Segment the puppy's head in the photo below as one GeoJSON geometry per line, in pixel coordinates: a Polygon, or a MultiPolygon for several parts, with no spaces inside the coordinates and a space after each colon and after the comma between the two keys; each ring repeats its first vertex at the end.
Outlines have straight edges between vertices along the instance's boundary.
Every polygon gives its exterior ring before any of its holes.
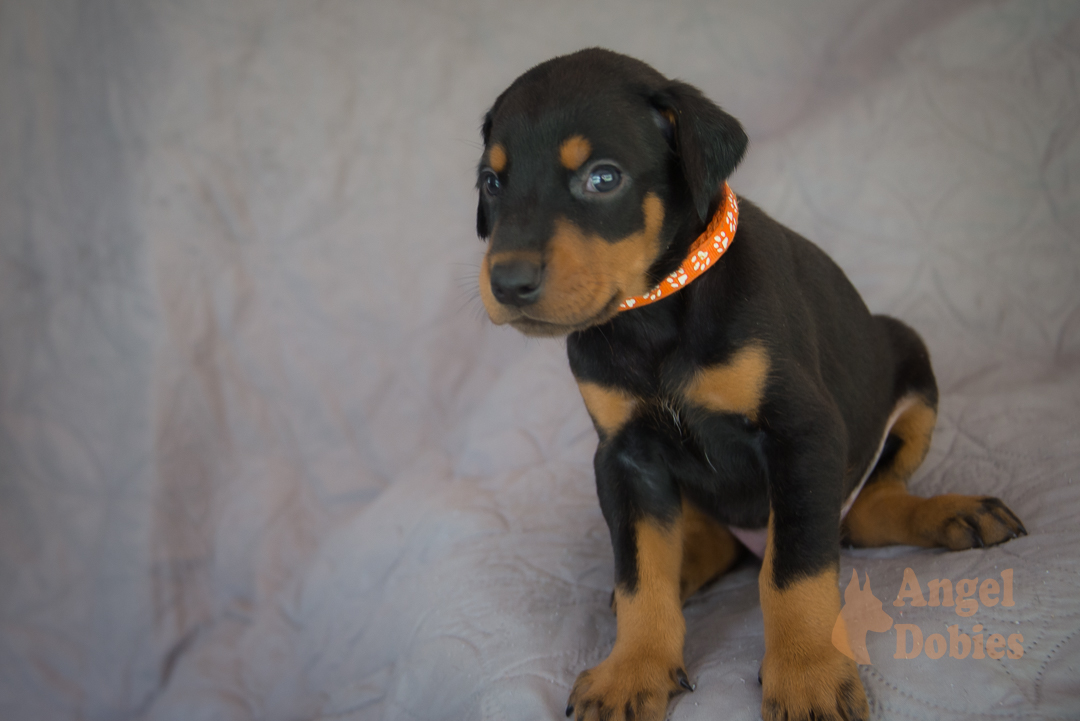
{"type": "Polygon", "coordinates": [[[479,166],[477,232],[490,243],[480,271],[480,293],[487,312],[495,324],[509,323],[528,335],[561,335],[608,321],[624,298],[645,293],[680,262],[686,246],[703,228],[716,205],[719,188],[740,160],[748,141],[739,123],[689,85],[667,79],[640,61],[605,50],[589,49],[541,63],[517,79],[496,101],[483,122],[484,153],[479,166]]]}

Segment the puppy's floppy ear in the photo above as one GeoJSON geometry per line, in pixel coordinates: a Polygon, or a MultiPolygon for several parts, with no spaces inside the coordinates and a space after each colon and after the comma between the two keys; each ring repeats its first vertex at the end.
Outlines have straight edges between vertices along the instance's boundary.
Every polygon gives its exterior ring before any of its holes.
{"type": "MultiPolygon", "coordinates": [[[[482,193],[478,200],[478,204],[476,224],[477,235],[482,239],[489,238],[490,231],[484,207],[482,193]]],[[[482,139],[486,148],[489,141],[492,127],[493,120],[491,111],[489,111],[484,118],[481,130],[482,139]]]]}
{"type": "Polygon", "coordinates": [[[673,130],[664,133],[674,137],[674,147],[696,208],[702,221],[707,221],[711,202],[716,196],[722,182],[732,173],[744,154],[748,139],[740,123],[708,99],[697,88],[679,81],[673,82],[651,96],[650,103],[662,118],[673,125],[673,130]]]}

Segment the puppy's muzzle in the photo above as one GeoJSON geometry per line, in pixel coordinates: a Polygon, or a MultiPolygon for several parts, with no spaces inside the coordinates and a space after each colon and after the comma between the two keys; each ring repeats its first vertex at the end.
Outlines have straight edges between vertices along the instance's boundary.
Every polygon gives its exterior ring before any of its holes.
{"type": "Polygon", "coordinates": [[[517,259],[495,264],[490,271],[490,281],[492,293],[497,301],[504,305],[519,307],[527,306],[536,302],[540,297],[543,278],[543,269],[539,264],[525,260],[517,259]]]}

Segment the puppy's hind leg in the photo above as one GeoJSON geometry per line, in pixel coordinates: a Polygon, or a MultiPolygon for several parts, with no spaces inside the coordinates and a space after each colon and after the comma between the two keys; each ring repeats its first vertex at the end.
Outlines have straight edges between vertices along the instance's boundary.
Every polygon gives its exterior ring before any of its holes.
{"type": "Polygon", "coordinates": [[[721,575],[734,565],[741,553],[740,546],[729,530],[699,510],[684,498],[682,508],[682,557],[680,579],[680,597],[684,603],[694,593],[708,583],[721,575]]]}
{"type": "Polygon", "coordinates": [[[995,545],[1027,533],[1018,517],[996,497],[951,494],[922,498],[910,495],[906,483],[927,454],[937,413],[925,399],[917,398],[895,423],[886,444],[886,450],[862,492],[855,501],[843,524],[843,534],[852,545],[866,547],[901,544],[928,547],[942,546],[954,550],[995,545]]]}

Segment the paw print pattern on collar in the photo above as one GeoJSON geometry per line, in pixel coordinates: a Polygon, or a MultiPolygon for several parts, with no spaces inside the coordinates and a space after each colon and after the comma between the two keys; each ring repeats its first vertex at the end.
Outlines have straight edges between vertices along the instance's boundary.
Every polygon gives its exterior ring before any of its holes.
{"type": "Polygon", "coordinates": [[[723,201],[704,232],[691,245],[687,256],[678,268],[661,281],[658,285],[645,294],[628,298],[618,305],[619,311],[634,309],[671,295],[686,286],[714,264],[727,250],[736,232],[738,217],[738,203],[735,195],[726,182],[722,185],[723,201]]]}

